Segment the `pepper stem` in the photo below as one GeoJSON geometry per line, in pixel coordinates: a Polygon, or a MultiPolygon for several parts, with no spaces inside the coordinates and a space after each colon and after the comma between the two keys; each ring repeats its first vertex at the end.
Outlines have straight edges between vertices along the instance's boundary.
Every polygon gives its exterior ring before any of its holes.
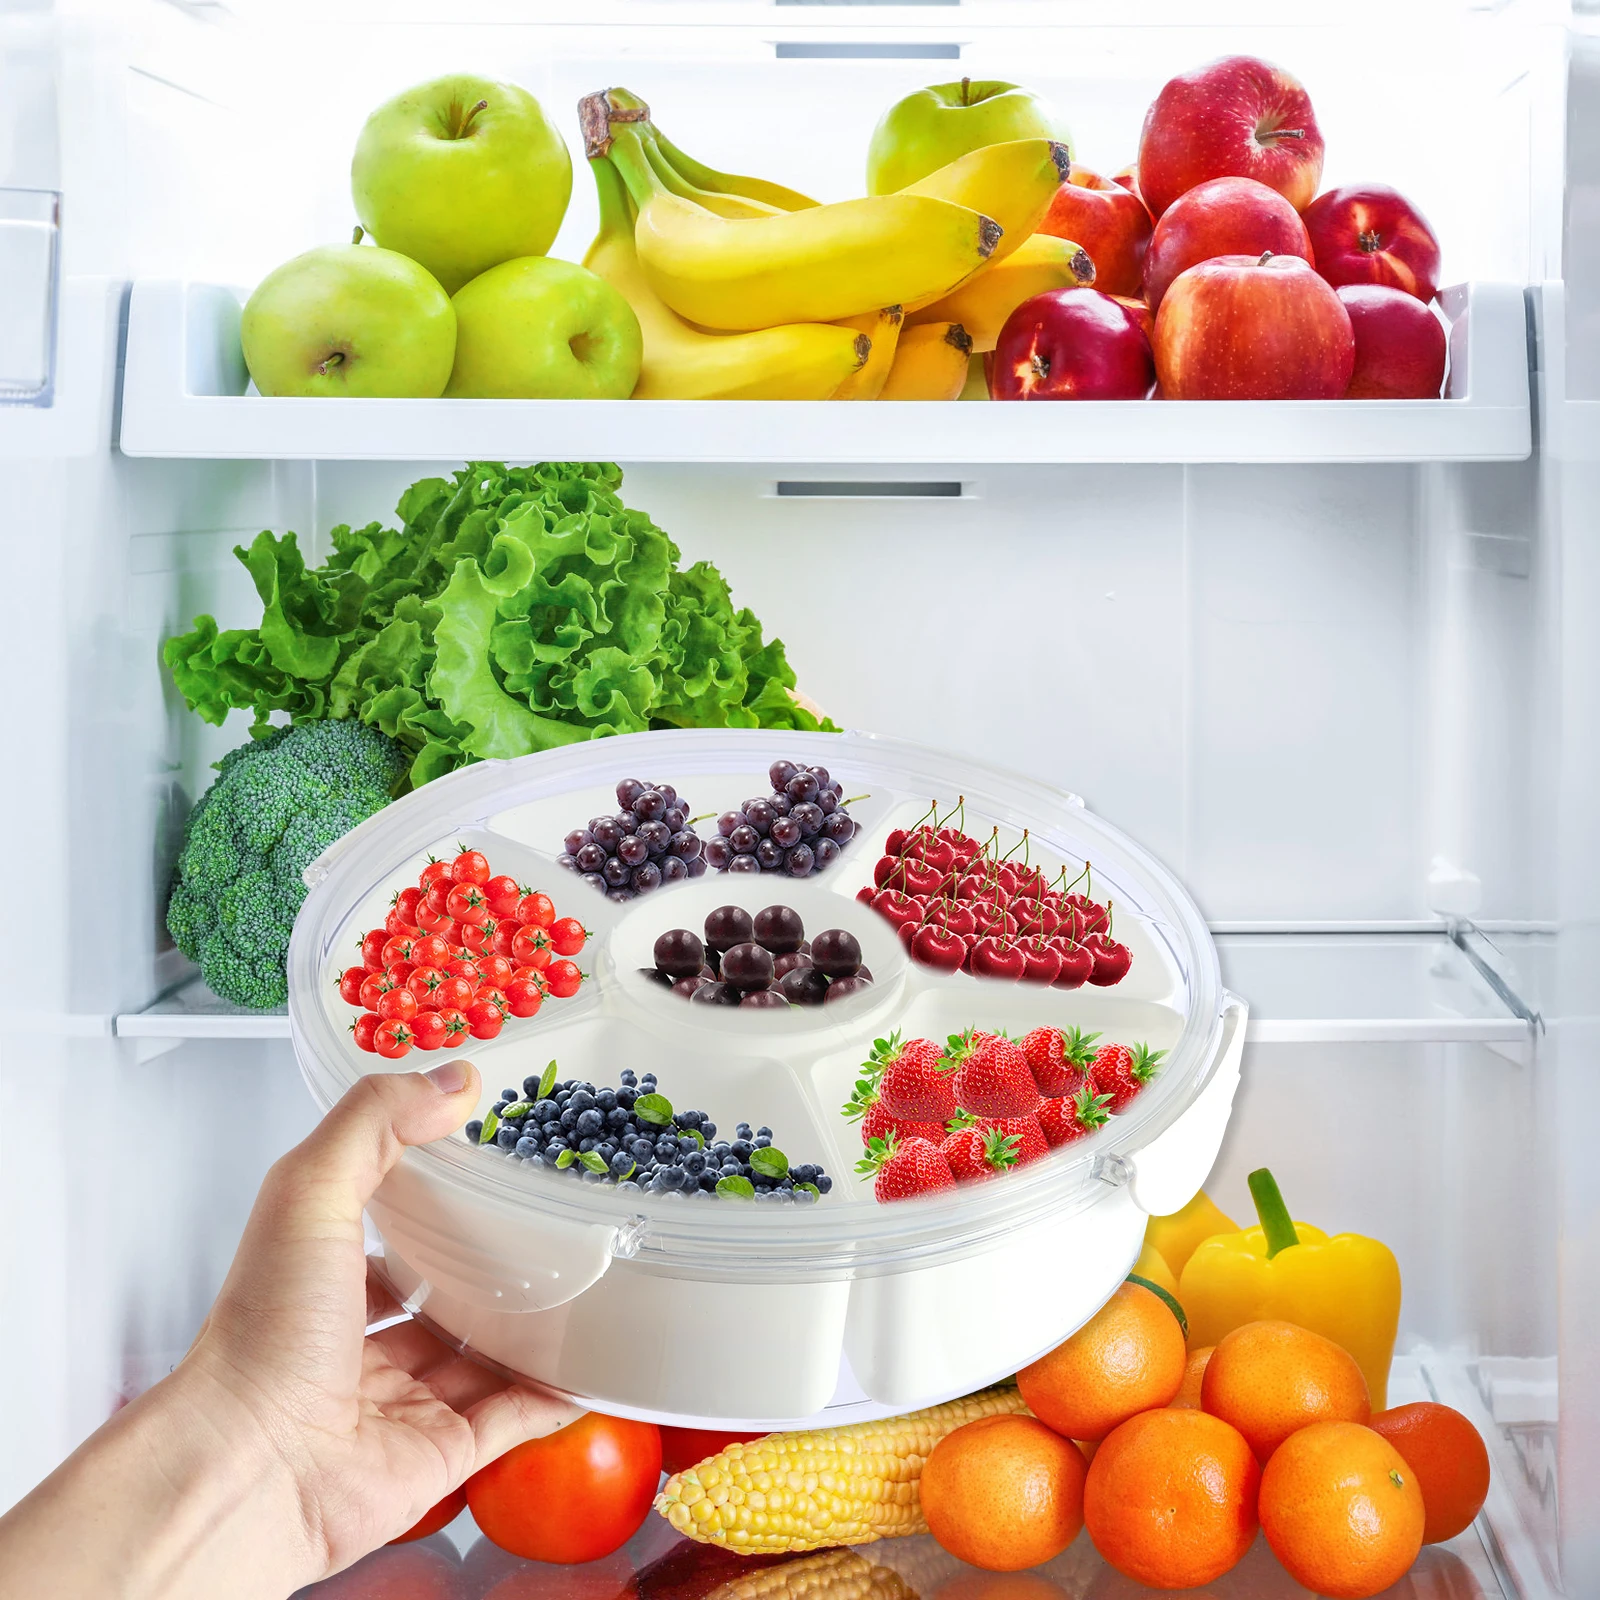
{"type": "Polygon", "coordinates": [[[1268,1169],[1262,1168],[1249,1174],[1247,1182],[1267,1244],[1266,1259],[1271,1260],[1279,1252],[1300,1242],[1291,1217],[1276,1181],[1268,1169]]]}

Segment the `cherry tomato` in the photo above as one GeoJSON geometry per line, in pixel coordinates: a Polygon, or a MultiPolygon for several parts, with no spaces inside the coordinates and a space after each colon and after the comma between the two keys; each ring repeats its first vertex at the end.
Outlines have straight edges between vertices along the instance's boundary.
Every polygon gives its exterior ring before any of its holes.
{"type": "Polygon", "coordinates": [[[383,948],[390,936],[384,929],[374,929],[366,934],[362,942],[362,958],[364,966],[370,971],[381,971],[386,964],[383,959],[383,948]]]}
{"type": "Polygon", "coordinates": [[[473,883],[456,884],[449,893],[446,900],[446,909],[459,923],[481,925],[489,921],[492,914],[482,888],[473,883]]]}
{"type": "Polygon", "coordinates": [[[464,948],[459,947],[452,951],[448,959],[441,968],[448,976],[457,976],[466,979],[475,989],[478,981],[478,975],[475,956],[464,948]]]}
{"type": "Polygon", "coordinates": [[[413,948],[412,960],[420,967],[436,967],[449,958],[450,944],[442,937],[436,934],[426,934],[417,940],[413,948]]]}
{"type": "Polygon", "coordinates": [[[482,885],[487,883],[490,877],[489,863],[483,854],[475,850],[465,850],[456,856],[450,867],[451,880],[456,884],[482,885]]]}
{"type": "Polygon", "coordinates": [[[411,918],[423,896],[423,890],[416,886],[408,886],[397,893],[392,902],[393,907],[411,918]]]}
{"type": "Polygon", "coordinates": [[[466,1485],[462,1485],[426,1512],[408,1531],[388,1542],[393,1546],[421,1539],[445,1527],[457,1517],[466,1505],[466,1485]]]}
{"type": "Polygon", "coordinates": [[[588,937],[588,931],[578,919],[571,917],[564,917],[555,921],[550,930],[551,940],[558,955],[571,956],[581,951],[588,937]]]}
{"type": "Polygon", "coordinates": [[[414,1018],[418,1010],[417,998],[406,987],[395,987],[379,996],[376,1011],[383,1021],[408,1022],[414,1018]]]}
{"type": "Polygon", "coordinates": [[[453,975],[444,977],[432,997],[432,1004],[442,1011],[449,1009],[463,1009],[470,1004],[475,992],[475,984],[464,977],[453,975]]]}
{"type": "Polygon", "coordinates": [[[421,934],[407,933],[389,937],[383,948],[384,967],[391,967],[399,961],[413,961],[412,952],[414,944],[421,934]]]}
{"type": "Polygon", "coordinates": [[[352,966],[343,972],[338,982],[339,992],[342,1000],[351,1005],[361,1005],[360,993],[361,987],[370,974],[365,966],[352,966]]]}
{"type": "Polygon", "coordinates": [[[546,971],[546,978],[550,993],[557,998],[568,998],[578,991],[584,975],[571,960],[562,959],[552,962],[546,971]]]}
{"type": "Polygon", "coordinates": [[[405,1019],[379,1020],[373,1036],[377,1054],[386,1059],[399,1059],[409,1052],[414,1042],[413,1035],[405,1019]]]}
{"type": "Polygon", "coordinates": [[[415,933],[416,926],[413,920],[398,908],[392,908],[386,915],[384,927],[391,936],[405,933],[415,933]]]}
{"type": "Polygon", "coordinates": [[[479,958],[476,964],[480,976],[484,984],[502,989],[511,979],[514,969],[513,964],[508,958],[498,955],[487,955],[479,958]]]}
{"type": "Polygon", "coordinates": [[[502,874],[491,878],[484,884],[484,891],[494,916],[505,917],[514,915],[523,892],[516,880],[508,875],[502,874]]]}
{"type": "Polygon", "coordinates": [[[381,996],[393,988],[394,984],[386,972],[370,973],[361,986],[359,997],[360,1004],[369,1012],[375,1012],[381,996]]]}
{"type": "Polygon", "coordinates": [[[669,1474],[680,1472],[719,1453],[730,1443],[747,1442],[766,1436],[759,1432],[745,1432],[662,1426],[661,1431],[663,1471],[669,1474]]]}
{"type": "Polygon", "coordinates": [[[400,961],[386,969],[386,974],[394,985],[398,987],[405,987],[417,969],[417,964],[411,961],[400,961]]]}
{"type": "Polygon", "coordinates": [[[465,1015],[472,1037],[480,1039],[492,1039],[498,1035],[503,1025],[504,1015],[500,1007],[491,1001],[481,997],[475,999],[466,1009],[465,1015]]]}
{"type": "Polygon", "coordinates": [[[418,908],[416,914],[418,928],[428,934],[437,934],[449,940],[451,931],[455,928],[455,921],[444,908],[435,908],[425,900],[418,908]]]}
{"type": "Polygon", "coordinates": [[[503,989],[485,984],[476,992],[475,1001],[487,1001],[498,1007],[503,1016],[509,1013],[509,1007],[503,989]]]}
{"type": "Polygon", "coordinates": [[[444,1044],[446,1039],[446,1030],[439,1013],[431,1009],[424,1009],[417,1012],[410,1024],[417,1049],[428,1051],[436,1050],[444,1044]]]}
{"type": "Polygon", "coordinates": [[[519,965],[533,967],[541,970],[548,967],[553,957],[554,952],[550,933],[543,927],[536,924],[519,928],[513,941],[512,959],[519,965]]]}
{"type": "Polygon", "coordinates": [[[359,1049],[369,1053],[375,1052],[376,1048],[374,1036],[379,1020],[374,1013],[368,1011],[356,1019],[351,1028],[355,1043],[359,1049]]]}
{"type": "Polygon", "coordinates": [[[498,925],[492,921],[481,925],[463,924],[460,929],[461,945],[475,957],[491,952],[498,925]]]}
{"type": "Polygon", "coordinates": [[[416,969],[407,979],[407,986],[420,1008],[436,1008],[438,991],[447,980],[445,974],[436,967],[424,966],[416,969]]]}
{"type": "Polygon", "coordinates": [[[426,894],[422,903],[439,912],[445,912],[449,894],[454,885],[448,879],[434,885],[426,894]]]}
{"type": "Polygon", "coordinates": [[[532,982],[538,989],[542,995],[548,995],[549,989],[546,974],[543,970],[530,966],[523,966],[515,969],[513,973],[513,981],[525,981],[532,982]]]}
{"type": "Polygon", "coordinates": [[[530,1560],[571,1564],[595,1560],[621,1547],[643,1523],[656,1492],[662,1457],[660,1432],[655,1425],[589,1412],[551,1435],[519,1445],[474,1475],[467,1483],[468,1503],[480,1530],[499,1547],[530,1560]]]}
{"type": "Polygon", "coordinates": [[[449,862],[431,859],[420,874],[419,883],[424,894],[436,885],[442,882],[448,886],[451,882],[451,866],[449,862]]]}
{"type": "Polygon", "coordinates": [[[514,938],[520,930],[520,925],[511,919],[503,918],[498,921],[491,947],[494,954],[511,958],[514,938]]]}
{"type": "Polygon", "coordinates": [[[438,1014],[445,1031],[445,1043],[452,1046],[459,1044],[469,1036],[470,1026],[462,1010],[458,1008],[447,1008],[441,1007],[438,1014]]]}
{"type": "Polygon", "coordinates": [[[531,1017],[537,1013],[542,1003],[545,992],[543,985],[530,979],[514,977],[504,988],[510,1015],[520,1018],[531,1017]]]}
{"type": "Polygon", "coordinates": [[[518,922],[524,925],[534,925],[549,927],[555,920],[555,907],[549,896],[541,892],[531,892],[523,897],[517,906],[516,917],[518,922]]]}

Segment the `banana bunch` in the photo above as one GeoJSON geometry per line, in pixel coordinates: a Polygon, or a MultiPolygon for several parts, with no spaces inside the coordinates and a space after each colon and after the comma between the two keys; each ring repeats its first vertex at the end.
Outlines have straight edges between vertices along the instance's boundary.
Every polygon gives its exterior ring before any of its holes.
{"type": "Polygon", "coordinates": [[[600,204],[600,228],[583,264],[621,291],[639,317],[645,349],[635,398],[950,399],[962,392],[971,351],[990,349],[1006,313],[1036,288],[1093,279],[1086,254],[1069,243],[1033,235],[1068,167],[1066,147],[1043,138],[976,149],[899,193],[826,204],[766,180],[724,174],[695,160],[660,134],[644,101],[620,88],[585,96],[578,111],[600,204]]]}

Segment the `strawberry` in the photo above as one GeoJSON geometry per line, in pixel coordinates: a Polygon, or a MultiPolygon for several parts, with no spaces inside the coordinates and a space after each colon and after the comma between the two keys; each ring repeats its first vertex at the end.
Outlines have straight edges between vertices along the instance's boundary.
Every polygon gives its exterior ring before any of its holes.
{"type": "Polygon", "coordinates": [[[876,1071],[878,1095],[887,1113],[897,1121],[933,1123],[942,1127],[955,1114],[956,1104],[951,1079],[940,1067],[941,1053],[937,1045],[927,1039],[915,1039],[901,1044],[898,1033],[876,1041],[867,1069],[876,1071]]]}
{"type": "Polygon", "coordinates": [[[1042,1158],[1048,1153],[1049,1146],[1035,1116],[1030,1115],[987,1121],[981,1125],[986,1134],[996,1134],[1009,1146],[1014,1145],[1015,1165],[1022,1166],[1042,1158]]]}
{"type": "Polygon", "coordinates": [[[1086,1052],[1098,1034],[1085,1036],[1075,1027],[1069,1036],[1056,1027],[1042,1027],[1034,1029],[1021,1040],[1021,1047],[1036,1085],[1041,1095],[1047,1099],[1073,1095],[1086,1083],[1086,1052]]]}
{"type": "Polygon", "coordinates": [[[939,1145],[925,1139],[913,1138],[902,1143],[892,1134],[887,1139],[873,1140],[855,1169],[864,1175],[876,1174],[873,1192],[878,1202],[884,1203],[955,1187],[955,1181],[948,1162],[939,1145]]]}
{"type": "Polygon", "coordinates": [[[966,1034],[950,1037],[945,1069],[953,1071],[955,1100],[963,1109],[983,1117],[1027,1117],[1035,1111],[1042,1100],[1021,1047],[1006,1037],[970,1030],[966,1034]]]}
{"type": "Polygon", "coordinates": [[[1108,1096],[1108,1109],[1113,1113],[1122,1111],[1155,1073],[1166,1051],[1150,1051],[1145,1043],[1134,1046],[1107,1044],[1097,1051],[1088,1069],[1089,1082],[1097,1094],[1108,1096]]]}
{"type": "Polygon", "coordinates": [[[861,1127],[863,1146],[869,1145],[873,1138],[886,1138],[892,1133],[902,1142],[912,1138],[920,1138],[936,1144],[941,1144],[947,1134],[944,1127],[933,1122],[902,1121],[894,1118],[879,1101],[875,1103],[863,1117],[861,1127]]]}
{"type": "Polygon", "coordinates": [[[944,1139],[941,1146],[956,1182],[960,1184],[991,1179],[1016,1164],[1021,1141],[1019,1136],[1003,1134],[997,1126],[982,1126],[974,1124],[959,1128],[944,1139]]]}
{"type": "Polygon", "coordinates": [[[1073,1095],[1048,1099],[1037,1115],[1037,1123],[1048,1145],[1053,1148],[1072,1142],[1094,1131],[1106,1122],[1110,1096],[1096,1093],[1086,1085],[1073,1095]]]}

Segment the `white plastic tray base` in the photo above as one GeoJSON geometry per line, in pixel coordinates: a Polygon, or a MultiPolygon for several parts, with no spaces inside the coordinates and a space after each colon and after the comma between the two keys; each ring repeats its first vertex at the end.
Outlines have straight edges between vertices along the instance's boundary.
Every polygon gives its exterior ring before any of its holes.
{"type": "Polygon", "coordinates": [[[242,290],[183,280],[139,280],[130,302],[120,444],[130,456],[243,459],[500,460],[549,459],[798,464],[951,465],[1117,462],[1338,462],[1524,459],[1532,449],[1524,293],[1514,284],[1459,285],[1441,292],[1440,303],[1450,323],[1451,374],[1444,399],[1421,401],[1186,402],[1080,402],[1069,405],[899,402],[857,406],[796,402],[393,400],[262,397],[251,391],[237,336],[242,290]]]}

